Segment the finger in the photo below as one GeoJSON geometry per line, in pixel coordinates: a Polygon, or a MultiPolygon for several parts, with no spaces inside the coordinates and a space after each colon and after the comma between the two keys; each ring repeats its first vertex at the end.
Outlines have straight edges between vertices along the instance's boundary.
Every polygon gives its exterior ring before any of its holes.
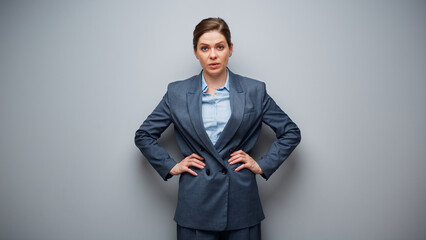
{"type": "Polygon", "coordinates": [[[245,155],[237,153],[233,155],[228,161],[229,162],[234,160],[240,157],[243,157],[245,155]]]}
{"type": "Polygon", "coordinates": [[[195,153],[194,153],[190,155],[190,157],[195,158],[200,160],[204,160],[204,158],[200,156],[195,153]]]}
{"type": "Polygon", "coordinates": [[[235,169],[236,172],[237,170],[237,172],[244,168],[246,168],[246,164],[244,164],[240,166],[235,169]]]}
{"type": "Polygon", "coordinates": [[[247,162],[247,158],[246,160],[245,156],[244,156],[239,155],[235,157],[231,162],[235,163],[238,162],[245,162],[243,163],[247,162]]]}
{"type": "Polygon", "coordinates": [[[244,158],[240,157],[237,158],[232,161],[228,163],[231,165],[232,165],[236,163],[241,162],[245,163],[244,158]]]}
{"type": "Polygon", "coordinates": [[[199,175],[196,173],[196,172],[189,168],[185,169],[185,171],[195,176],[199,175]]]}
{"type": "Polygon", "coordinates": [[[236,151],[236,154],[245,154],[245,152],[244,151],[240,149],[241,150],[236,151]]]}
{"type": "Polygon", "coordinates": [[[238,156],[232,156],[229,160],[228,158],[228,162],[230,162],[236,159],[238,156]]]}
{"type": "Polygon", "coordinates": [[[243,157],[247,155],[244,151],[240,150],[236,152],[235,153],[234,155],[235,157],[239,156],[243,157]]]}
{"type": "Polygon", "coordinates": [[[237,154],[244,153],[242,150],[238,150],[233,152],[229,155],[233,156],[237,154]]]}
{"type": "Polygon", "coordinates": [[[190,162],[193,163],[191,162],[199,164],[203,166],[205,166],[205,163],[199,160],[195,159],[190,159],[189,163],[190,162]]]}
{"type": "Polygon", "coordinates": [[[203,169],[205,167],[203,165],[193,162],[189,164],[189,166],[193,166],[199,168],[199,169],[203,169]]]}

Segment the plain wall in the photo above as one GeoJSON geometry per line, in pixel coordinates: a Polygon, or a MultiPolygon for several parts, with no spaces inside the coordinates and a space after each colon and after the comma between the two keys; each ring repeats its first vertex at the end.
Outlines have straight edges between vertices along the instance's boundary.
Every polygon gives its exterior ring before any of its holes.
{"type": "MultiPolygon", "coordinates": [[[[265,240],[343,239],[408,240],[426,239],[426,1],[312,1],[106,1],[1,1],[0,8],[0,240],[56,240],[175,239],[176,224],[172,220],[176,204],[178,177],[164,182],[144,158],[133,143],[134,133],[161,99],[169,82],[187,78],[200,72],[201,68],[192,51],[192,30],[204,17],[219,16],[225,19],[231,28],[234,52],[228,65],[233,72],[267,82],[268,93],[299,126],[302,132],[302,142],[292,155],[268,181],[258,178],[266,219],[262,224],[262,233],[265,240]]],[[[171,126],[159,141],[177,161],[181,159],[171,126]]],[[[275,139],[272,131],[265,127],[258,142],[255,158],[259,158],[275,139]]]]}

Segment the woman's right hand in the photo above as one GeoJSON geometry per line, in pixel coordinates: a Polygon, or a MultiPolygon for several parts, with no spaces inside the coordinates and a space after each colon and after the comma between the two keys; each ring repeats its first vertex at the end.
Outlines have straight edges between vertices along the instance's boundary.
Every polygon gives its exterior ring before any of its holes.
{"type": "Polygon", "coordinates": [[[174,175],[178,175],[187,172],[197,177],[197,173],[188,167],[194,166],[200,169],[204,169],[205,163],[200,160],[204,160],[204,158],[194,153],[185,158],[180,162],[175,165],[170,171],[170,174],[174,175]]]}

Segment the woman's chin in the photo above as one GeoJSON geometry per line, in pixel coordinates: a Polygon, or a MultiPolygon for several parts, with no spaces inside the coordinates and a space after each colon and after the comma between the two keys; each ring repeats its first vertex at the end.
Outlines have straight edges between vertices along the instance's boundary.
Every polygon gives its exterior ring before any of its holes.
{"type": "Polygon", "coordinates": [[[226,68],[218,68],[212,69],[208,67],[206,68],[208,69],[203,69],[203,70],[206,74],[210,76],[215,77],[222,75],[224,73],[226,73],[226,68]]]}

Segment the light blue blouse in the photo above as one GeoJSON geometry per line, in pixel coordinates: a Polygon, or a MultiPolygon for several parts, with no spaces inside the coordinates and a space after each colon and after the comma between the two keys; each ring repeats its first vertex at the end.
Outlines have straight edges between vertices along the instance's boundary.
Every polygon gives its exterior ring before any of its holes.
{"type": "Polygon", "coordinates": [[[202,99],[202,114],[204,126],[207,133],[213,145],[215,145],[221,134],[231,115],[230,99],[229,84],[229,73],[228,71],[225,86],[215,90],[215,97],[213,98],[211,94],[206,93],[208,86],[204,78],[204,76],[202,73],[202,90],[203,94],[202,99]]]}

